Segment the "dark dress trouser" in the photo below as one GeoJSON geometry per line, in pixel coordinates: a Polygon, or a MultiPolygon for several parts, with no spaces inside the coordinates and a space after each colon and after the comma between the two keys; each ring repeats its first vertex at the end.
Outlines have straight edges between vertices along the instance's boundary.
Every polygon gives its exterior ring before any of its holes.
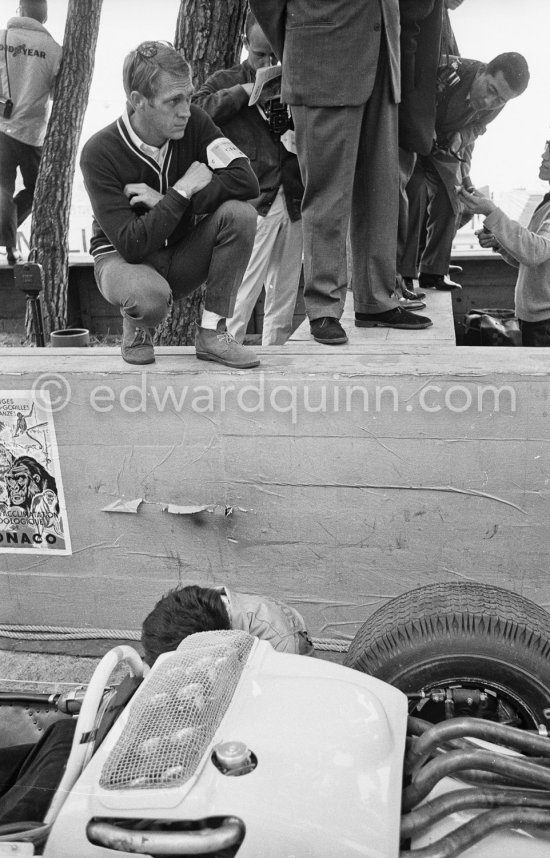
{"type": "Polygon", "coordinates": [[[326,107],[292,106],[296,135],[296,143],[305,189],[302,207],[304,246],[305,305],[310,320],[326,316],[340,318],[345,300],[347,282],[346,263],[346,239],[349,223],[352,252],[352,284],[356,312],[383,312],[396,306],[394,298],[399,200],[398,128],[397,105],[392,101],[387,53],[382,39],[376,80],[368,102],[357,106],[326,107]]]}
{"type": "MultiPolygon", "coordinates": [[[[420,272],[426,274],[445,275],[448,271],[457,223],[457,216],[451,204],[447,190],[434,164],[434,158],[430,155],[420,158],[425,176],[427,196],[427,210],[428,214],[426,244],[420,260],[420,272]]],[[[460,180],[457,172],[457,185],[460,180]]]]}
{"type": "Polygon", "coordinates": [[[0,132],[0,246],[16,248],[17,244],[17,229],[31,213],[35,187],[39,169],[42,148],[29,145],[0,132]],[[24,186],[14,197],[17,172],[18,167],[23,178],[24,186]]]}

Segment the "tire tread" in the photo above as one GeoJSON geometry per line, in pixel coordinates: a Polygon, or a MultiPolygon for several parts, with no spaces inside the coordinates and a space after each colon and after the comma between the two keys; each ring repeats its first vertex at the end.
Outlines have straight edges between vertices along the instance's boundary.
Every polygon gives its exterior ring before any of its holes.
{"type": "Polygon", "coordinates": [[[473,583],[447,584],[439,583],[418,588],[391,600],[374,612],[358,631],[346,656],[345,665],[376,675],[378,669],[391,658],[410,649],[419,641],[438,641],[443,637],[472,637],[481,635],[509,648],[529,650],[531,658],[542,663],[550,659],[550,614],[523,596],[495,586],[473,583]]]}

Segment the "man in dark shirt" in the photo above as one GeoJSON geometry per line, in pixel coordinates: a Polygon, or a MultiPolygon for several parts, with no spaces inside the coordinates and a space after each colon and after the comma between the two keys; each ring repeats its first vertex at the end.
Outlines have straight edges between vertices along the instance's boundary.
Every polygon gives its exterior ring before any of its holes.
{"type": "Polygon", "coordinates": [[[82,151],[81,166],[94,214],[91,248],[99,290],[109,302],[120,307],[123,318],[122,358],[130,364],[146,364],[155,361],[150,330],[167,316],[173,299],[184,297],[205,283],[205,307],[195,341],[197,358],[243,369],[260,363],[256,355],[236,342],[226,329],[226,319],[232,315],[236,293],[247,265],[254,241],[256,213],[245,200],[258,196],[258,183],[245,155],[229,141],[200,108],[190,104],[193,90],[189,65],[172,46],[159,41],[142,43],[125,58],[123,75],[129,110],[116,122],[92,136],[82,151]]]}

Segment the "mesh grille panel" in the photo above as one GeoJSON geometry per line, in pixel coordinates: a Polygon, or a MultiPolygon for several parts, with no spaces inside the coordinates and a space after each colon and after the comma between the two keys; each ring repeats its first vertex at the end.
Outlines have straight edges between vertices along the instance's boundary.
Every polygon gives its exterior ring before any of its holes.
{"type": "Polygon", "coordinates": [[[196,634],[185,639],[177,650],[154,670],[134,704],[130,721],[124,727],[118,741],[105,762],[99,782],[102,788],[111,790],[163,788],[182,785],[194,774],[229,705],[254,641],[253,637],[242,631],[216,631],[196,634]]]}

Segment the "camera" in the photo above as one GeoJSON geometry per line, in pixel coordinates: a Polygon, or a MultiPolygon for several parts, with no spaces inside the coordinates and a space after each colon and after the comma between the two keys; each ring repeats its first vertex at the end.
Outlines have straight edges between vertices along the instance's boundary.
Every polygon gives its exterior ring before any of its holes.
{"type": "Polygon", "coordinates": [[[266,101],[262,106],[272,133],[280,135],[285,133],[288,130],[294,127],[292,118],[288,106],[281,101],[280,98],[275,97],[266,101]]]}
{"type": "Polygon", "coordinates": [[[36,345],[39,347],[45,347],[44,326],[40,301],[40,293],[43,289],[44,285],[43,269],[41,264],[29,262],[22,262],[16,264],[13,269],[14,275],[14,281],[17,288],[26,294],[27,303],[32,319],[32,324],[36,345]]]}
{"type": "Polygon", "coordinates": [[[0,117],[7,119],[9,119],[11,116],[13,108],[13,102],[11,99],[0,96],[0,117]]]}
{"type": "Polygon", "coordinates": [[[13,269],[14,275],[14,281],[17,288],[29,296],[37,296],[43,289],[43,268],[39,263],[25,262],[20,262],[15,265],[13,269]]]}

